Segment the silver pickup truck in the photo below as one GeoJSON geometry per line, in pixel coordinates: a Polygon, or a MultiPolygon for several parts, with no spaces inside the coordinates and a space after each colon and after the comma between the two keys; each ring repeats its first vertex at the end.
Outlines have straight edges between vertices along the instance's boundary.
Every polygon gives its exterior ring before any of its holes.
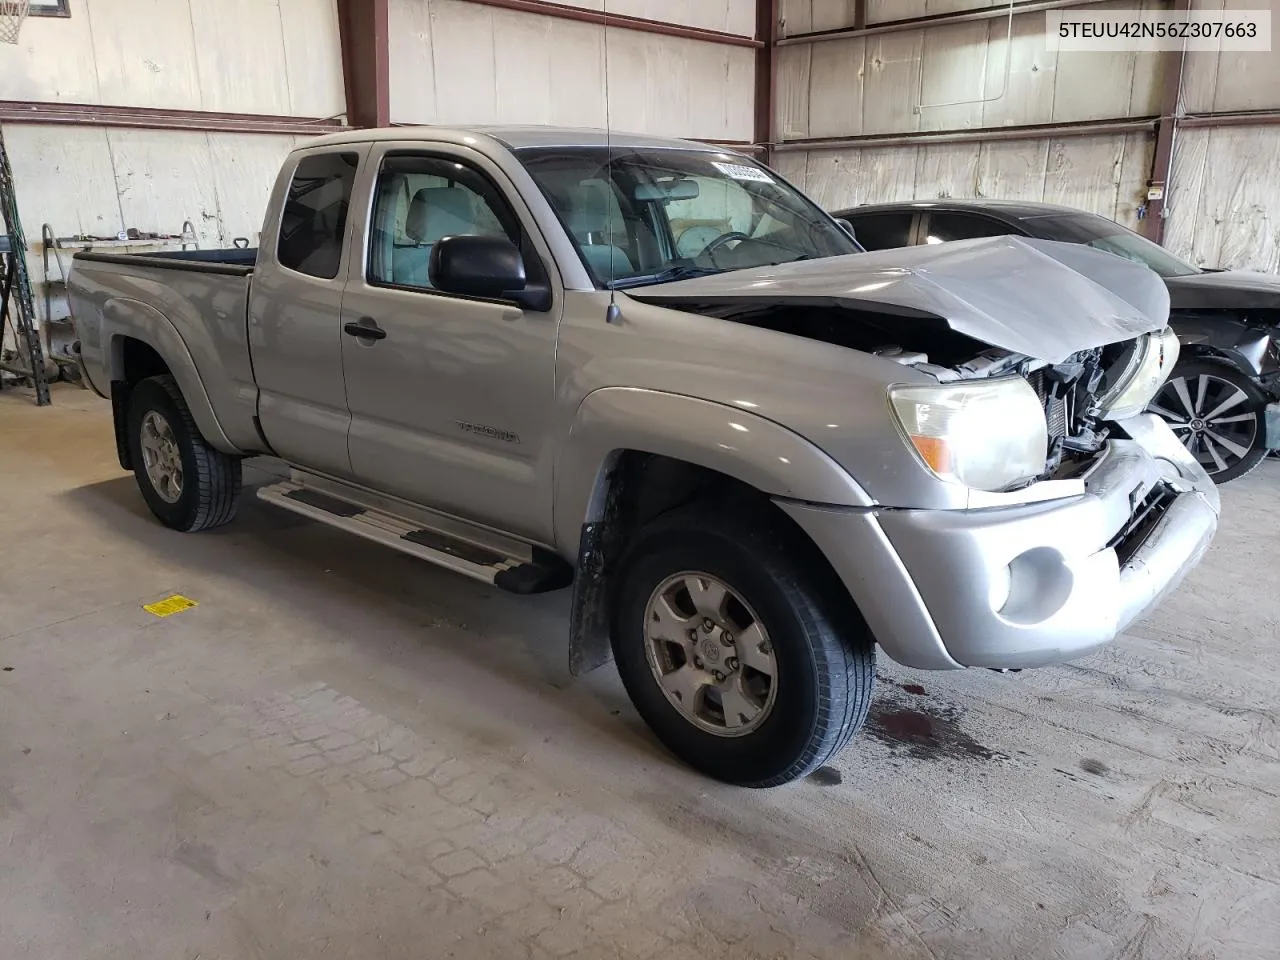
{"type": "Polygon", "coordinates": [[[1180,580],[1211,542],[1219,509],[1217,489],[1161,420],[1144,412],[1177,357],[1165,287],[1153,272],[1088,248],[1006,237],[864,254],[849,232],[776,174],[746,157],[702,144],[548,128],[400,129],[353,132],[312,140],[289,155],[270,200],[259,249],[122,256],[77,254],[70,290],[88,382],[112,402],[118,453],[157,518],[181,532],[210,528],[233,518],[244,456],[277,456],[292,467],[289,479],[256,491],[274,504],[520,594],[573,587],[569,661],[575,674],[614,659],[638,712],[673,752],[708,775],[750,787],[780,784],[811,772],[848,742],[868,713],[875,645],[899,663],[926,669],[1033,667],[1079,657],[1106,645],[1180,580]]]}

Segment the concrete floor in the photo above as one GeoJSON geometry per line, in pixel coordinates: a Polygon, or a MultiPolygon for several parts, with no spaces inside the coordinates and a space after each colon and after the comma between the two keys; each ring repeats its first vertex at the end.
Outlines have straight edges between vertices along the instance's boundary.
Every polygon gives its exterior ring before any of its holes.
{"type": "Polygon", "coordinates": [[[566,596],[516,599],[246,499],[237,522],[213,533],[185,537],[159,527],[114,461],[107,404],[68,386],[43,410],[17,390],[0,394],[0,948],[5,958],[160,960],[491,957],[834,958],[1272,958],[1280,956],[1280,660],[1275,649],[1280,608],[1280,462],[1226,489],[1226,524],[1209,557],[1180,592],[1109,651],[1082,663],[1013,675],[920,673],[885,662],[871,728],[815,779],[765,793],[733,790],[690,774],[659,749],[635,716],[610,667],[570,685],[563,667],[566,596]],[[178,592],[200,606],[161,620],[140,606],[178,592]]]}

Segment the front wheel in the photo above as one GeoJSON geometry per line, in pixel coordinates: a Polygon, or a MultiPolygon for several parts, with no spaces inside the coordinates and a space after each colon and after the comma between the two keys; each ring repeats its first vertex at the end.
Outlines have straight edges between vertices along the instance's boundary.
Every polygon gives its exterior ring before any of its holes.
{"type": "Polygon", "coordinates": [[[693,767],[716,779],[742,786],[767,788],[805,776],[832,758],[863,724],[869,707],[874,676],[874,644],[864,624],[816,551],[778,518],[699,505],[662,517],[642,529],[628,548],[617,574],[612,640],[617,667],[631,699],[644,720],[671,751],[693,767]]]}
{"type": "Polygon", "coordinates": [[[1221,484],[1243,476],[1255,468],[1266,456],[1265,396],[1252,378],[1228,363],[1202,358],[1194,358],[1179,363],[1148,409],[1168,422],[1173,431],[1216,483],[1221,484]]]}

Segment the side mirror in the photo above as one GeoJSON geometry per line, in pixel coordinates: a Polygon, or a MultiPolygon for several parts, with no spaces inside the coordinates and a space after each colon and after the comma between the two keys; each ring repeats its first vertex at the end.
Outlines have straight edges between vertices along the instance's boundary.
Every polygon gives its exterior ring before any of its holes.
{"type": "Polygon", "coordinates": [[[528,309],[545,310],[550,308],[550,292],[544,287],[529,287],[524,261],[520,249],[506,237],[488,236],[448,236],[434,243],[428,268],[429,279],[434,289],[460,295],[513,301],[528,309]]]}
{"type": "Polygon", "coordinates": [[[849,220],[842,218],[836,218],[836,222],[850,238],[857,242],[855,230],[852,224],[849,220]]]}

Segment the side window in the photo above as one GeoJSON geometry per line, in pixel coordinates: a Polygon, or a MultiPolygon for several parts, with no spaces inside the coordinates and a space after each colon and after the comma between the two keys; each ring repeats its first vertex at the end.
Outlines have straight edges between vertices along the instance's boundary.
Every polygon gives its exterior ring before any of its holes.
{"type": "Polygon", "coordinates": [[[516,217],[493,183],[469,165],[438,157],[390,156],[384,159],[375,190],[367,275],[369,282],[430,289],[429,264],[434,244],[447,236],[504,236],[520,246],[522,236],[516,217]]]}
{"type": "Polygon", "coordinates": [[[356,153],[327,153],[307,156],[298,164],[283,207],[277,257],[281,266],[322,279],[334,279],[339,271],[347,217],[358,160],[356,153]]]}
{"type": "Polygon", "coordinates": [[[908,211],[899,213],[871,213],[860,215],[849,214],[845,217],[853,225],[858,242],[868,251],[872,251],[907,246],[911,241],[911,231],[914,213],[908,211]]]}
{"type": "Polygon", "coordinates": [[[1014,231],[998,221],[983,216],[957,213],[933,213],[929,215],[926,233],[926,241],[931,244],[958,240],[1008,235],[1014,231]]]}

